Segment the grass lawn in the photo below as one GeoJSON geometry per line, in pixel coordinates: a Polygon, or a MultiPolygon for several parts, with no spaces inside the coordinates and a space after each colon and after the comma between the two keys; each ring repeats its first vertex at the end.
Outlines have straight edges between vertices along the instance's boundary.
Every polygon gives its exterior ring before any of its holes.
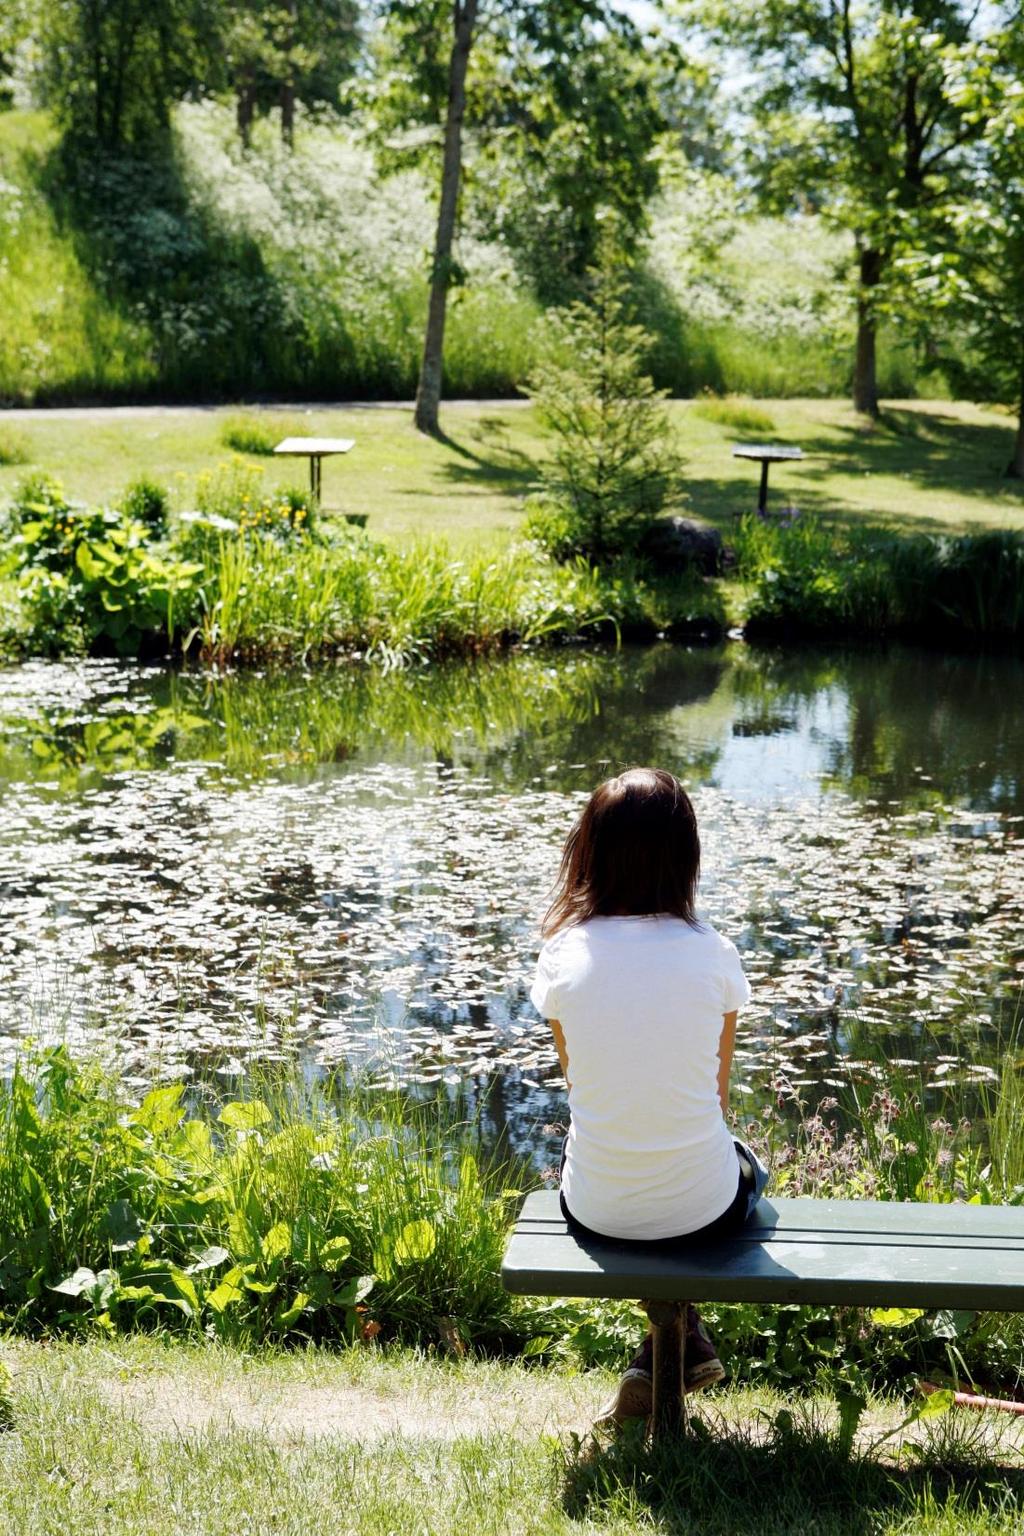
{"type": "MultiPolygon", "coordinates": [[[[789,502],[843,521],[870,519],[908,530],[961,532],[990,527],[1024,527],[1024,486],[1002,478],[1014,435],[1012,417],[997,408],[960,403],[914,401],[889,404],[882,423],[871,426],[840,401],[758,401],[751,418],[738,402],[677,401],[670,408],[685,462],[690,513],[725,528],[756,501],[758,465],[731,459],[731,444],[772,438],[804,448],[805,462],[772,467],[770,501],[777,507],[789,502]]],[[[398,408],[267,409],[284,434],[353,436],[357,444],[348,458],[324,461],[324,500],[327,507],[370,514],[370,530],[396,540],[423,533],[443,533],[456,545],[506,539],[515,529],[545,446],[530,407],[466,402],[444,409],[447,442],[428,441],[413,430],[410,410],[398,408]]],[[[219,437],[226,421],[241,414],[239,407],[185,411],[160,407],[137,410],[0,414],[0,439],[19,438],[30,463],[0,466],[0,498],[27,472],[40,467],[59,475],[72,495],[93,502],[114,496],[132,479],[143,473],[174,487],[182,504],[188,504],[196,475],[230,456],[219,437]]],[[[306,461],[263,459],[267,484],[306,483],[306,461]]]]}
{"type": "Polygon", "coordinates": [[[0,1344],[12,1377],[0,1441],[0,1529],[23,1536],[190,1536],[272,1532],[281,1535],[417,1536],[661,1532],[691,1536],[992,1536],[1019,1532],[1024,1494],[1019,1421],[947,1416],[918,1438],[913,1452],[893,1438],[872,1452],[865,1447],[899,1421],[892,1408],[873,1404],[853,1457],[836,1448],[836,1410],[828,1400],[731,1390],[707,1395],[694,1438],[683,1449],[657,1455],[627,1444],[581,1459],[571,1433],[582,1433],[613,1378],[493,1363],[454,1362],[377,1352],[262,1354],[130,1337],[110,1343],[0,1344]]]}

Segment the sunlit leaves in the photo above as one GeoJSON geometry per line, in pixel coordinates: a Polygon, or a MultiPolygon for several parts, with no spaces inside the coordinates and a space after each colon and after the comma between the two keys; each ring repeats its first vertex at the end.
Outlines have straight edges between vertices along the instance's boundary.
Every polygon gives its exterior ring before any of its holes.
{"type": "Polygon", "coordinates": [[[219,1117],[221,1124],[238,1131],[249,1131],[266,1126],[271,1122],[272,1116],[267,1106],[258,1100],[242,1102],[232,1102],[224,1106],[219,1117]]]}
{"type": "Polygon", "coordinates": [[[424,1261],[431,1256],[436,1246],[436,1238],[434,1230],[430,1223],[421,1220],[405,1224],[393,1245],[392,1254],[396,1264],[406,1264],[424,1261]]]}
{"type": "Polygon", "coordinates": [[[320,1267],[327,1272],[335,1272],[348,1258],[351,1252],[351,1243],[348,1238],[341,1236],[329,1239],[319,1246],[318,1259],[320,1267]]]}
{"type": "Polygon", "coordinates": [[[904,1307],[900,1308],[874,1309],[871,1313],[871,1320],[876,1326],[886,1328],[901,1328],[906,1327],[925,1315],[923,1309],[904,1307]]]}

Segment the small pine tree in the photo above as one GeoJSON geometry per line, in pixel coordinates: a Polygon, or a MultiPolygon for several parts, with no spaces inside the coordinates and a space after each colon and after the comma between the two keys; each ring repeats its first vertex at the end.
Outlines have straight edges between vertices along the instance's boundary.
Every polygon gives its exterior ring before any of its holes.
{"type": "Polygon", "coordinates": [[[657,389],[643,368],[653,340],[643,328],[629,319],[623,270],[606,260],[592,275],[590,299],[550,313],[546,321],[540,359],[527,384],[542,421],[556,441],[552,458],[542,469],[543,491],[531,507],[527,530],[559,557],[582,553],[597,560],[634,550],[659,514],[678,494],[681,462],[674,447],[663,402],[666,392],[657,389]]]}

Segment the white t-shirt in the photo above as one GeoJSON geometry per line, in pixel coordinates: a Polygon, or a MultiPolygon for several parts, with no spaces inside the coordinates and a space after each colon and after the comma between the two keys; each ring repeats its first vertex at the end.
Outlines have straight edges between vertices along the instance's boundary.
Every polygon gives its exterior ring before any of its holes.
{"type": "Polygon", "coordinates": [[[723,1214],[737,1194],[737,1154],[721,1110],[717,1085],[723,1016],[749,1001],[750,991],[735,946],[706,923],[695,929],[678,917],[597,917],[561,930],[541,948],[531,999],[543,1017],[560,1021],[567,1049],[571,1122],[561,1189],[572,1216],[597,1233],[629,1239],[654,1239],[692,1233],[723,1214]]]}

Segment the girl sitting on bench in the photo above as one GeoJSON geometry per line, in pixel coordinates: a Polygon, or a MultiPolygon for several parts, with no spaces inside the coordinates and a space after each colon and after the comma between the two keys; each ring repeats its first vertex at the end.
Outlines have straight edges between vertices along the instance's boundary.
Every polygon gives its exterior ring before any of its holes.
{"type": "MultiPolygon", "coordinates": [[[[768,1174],[748,1148],[733,1139],[725,1120],[738,1010],[751,995],[734,945],[694,915],[701,850],[693,805],[677,778],[664,770],[636,768],[605,782],[592,795],[565,842],[555,896],[542,924],[544,939],[530,998],[551,1026],[569,1094],[570,1126],[562,1154],[561,1201],[565,1219],[581,1233],[651,1244],[729,1237],[744,1223],[764,1188],[768,1174]]],[[[650,1334],[597,1423],[612,1426],[650,1415],[653,1396],[650,1334]]],[[[684,1388],[690,1393],[724,1379],[725,1372],[694,1306],[687,1317],[684,1388]]]]}

